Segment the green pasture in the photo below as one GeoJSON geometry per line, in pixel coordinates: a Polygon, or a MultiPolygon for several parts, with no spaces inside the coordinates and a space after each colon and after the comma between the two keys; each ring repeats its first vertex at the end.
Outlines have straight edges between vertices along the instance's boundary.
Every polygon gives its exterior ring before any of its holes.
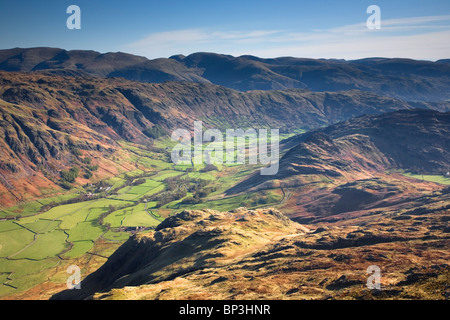
{"type": "Polygon", "coordinates": [[[33,232],[38,234],[41,233],[45,233],[50,232],[57,228],[60,224],[61,223],[60,221],[48,220],[39,219],[34,222],[30,223],[22,224],[23,227],[33,232]]]}
{"type": "MultiPolygon", "coordinates": [[[[34,233],[28,230],[23,228],[18,228],[20,229],[16,229],[3,232],[0,232],[0,258],[5,258],[10,256],[18,252],[23,249],[28,245],[32,243],[34,239],[34,233]]],[[[2,259],[0,263],[1,264],[2,259]]]]}
{"type": "Polygon", "coordinates": [[[40,260],[58,255],[60,253],[67,247],[66,238],[67,240],[67,235],[61,230],[55,230],[48,233],[40,234],[36,235],[36,241],[33,242],[22,251],[15,255],[14,255],[13,259],[25,259],[40,260]]]}
{"type": "Polygon", "coordinates": [[[140,203],[140,204],[113,212],[104,219],[104,223],[110,224],[112,228],[125,227],[155,227],[161,222],[154,218],[156,217],[148,213],[145,209],[145,203],[140,203]]]}
{"type": "Polygon", "coordinates": [[[19,216],[19,215],[23,217],[28,216],[35,214],[40,211],[44,204],[45,205],[53,202],[58,203],[62,201],[69,200],[77,197],[80,195],[77,193],[72,191],[71,193],[64,194],[62,195],[49,197],[45,198],[20,204],[6,209],[0,210],[0,218],[11,216],[19,216]]]}
{"type": "Polygon", "coordinates": [[[85,241],[87,240],[94,241],[98,238],[104,233],[103,228],[97,225],[93,222],[80,222],[73,228],[67,231],[69,235],[68,241],[70,242],[79,241],[85,241]]]}
{"type": "Polygon", "coordinates": [[[19,290],[27,289],[40,284],[48,279],[48,271],[57,267],[60,263],[59,258],[50,258],[52,259],[36,260],[23,259],[17,260],[6,260],[4,259],[0,260],[0,296],[12,294],[19,290]],[[3,285],[2,284],[6,283],[12,286],[3,285]],[[8,277],[12,280],[7,279],[8,277]]]}
{"type": "Polygon", "coordinates": [[[178,176],[184,173],[179,171],[173,170],[166,170],[159,172],[157,175],[153,176],[152,175],[152,180],[158,181],[162,181],[167,178],[172,177],[178,176]]]}
{"type": "Polygon", "coordinates": [[[72,248],[62,256],[65,258],[75,258],[80,256],[91,250],[94,246],[94,242],[89,240],[84,240],[82,241],[76,241],[72,242],[72,248]]]}

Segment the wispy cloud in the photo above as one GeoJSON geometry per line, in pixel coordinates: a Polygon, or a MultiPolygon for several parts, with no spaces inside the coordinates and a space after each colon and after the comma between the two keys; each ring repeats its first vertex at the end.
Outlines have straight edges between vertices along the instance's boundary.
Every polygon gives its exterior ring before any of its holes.
{"type": "Polygon", "coordinates": [[[206,29],[187,29],[185,30],[178,30],[153,33],[136,42],[126,45],[126,49],[131,52],[143,54],[147,53],[154,57],[171,55],[177,53],[190,53],[198,51],[212,51],[219,47],[223,49],[234,47],[237,44],[248,44],[258,42],[265,42],[281,32],[277,30],[227,31],[223,31],[206,29]]]}
{"type": "Polygon", "coordinates": [[[347,25],[321,30],[316,30],[297,32],[290,30],[249,30],[245,31],[231,30],[195,29],[179,30],[153,33],[136,42],[126,45],[127,51],[152,57],[165,57],[179,53],[188,54],[200,51],[211,51],[236,55],[251,54],[264,57],[292,56],[318,58],[337,58],[352,59],[377,56],[394,57],[403,57],[432,60],[450,57],[450,27],[450,15],[416,17],[381,20],[382,30],[369,30],[365,23],[347,25]]]}

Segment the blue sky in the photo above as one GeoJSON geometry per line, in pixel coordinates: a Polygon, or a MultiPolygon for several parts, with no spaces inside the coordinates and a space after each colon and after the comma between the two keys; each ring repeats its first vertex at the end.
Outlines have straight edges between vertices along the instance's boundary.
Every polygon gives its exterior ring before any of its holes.
{"type": "Polygon", "coordinates": [[[87,49],[102,52],[126,52],[153,58],[204,51],[236,55],[250,54],[262,57],[294,56],[298,57],[354,59],[368,57],[402,57],[431,60],[450,58],[450,0],[414,0],[408,1],[396,0],[304,1],[226,0],[190,1],[186,0],[158,1],[130,0],[126,1],[104,0],[48,0],[44,1],[26,0],[0,0],[0,48],[48,46],[69,49],[87,49]],[[66,26],[67,15],[66,10],[69,5],[78,5],[81,10],[81,30],[69,30],[66,26]],[[369,30],[365,24],[369,16],[366,11],[369,5],[378,5],[381,10],[381,30],[369,30]]]}

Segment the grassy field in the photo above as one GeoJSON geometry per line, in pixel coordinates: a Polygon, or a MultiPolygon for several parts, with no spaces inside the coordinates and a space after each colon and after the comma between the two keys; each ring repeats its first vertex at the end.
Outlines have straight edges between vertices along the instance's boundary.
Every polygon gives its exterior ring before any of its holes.
{"type": "Polygon", "coordinates": [[[18,216],[16,215],[25,216],[29,216],[35,214],[40,211],[43,206],[52,202],[59,202],[67,200],[72,199],[79,195],[76,193],[67,193],[62,195],[45,198],[43,198],[37,201],[33,201],[25,203],[6,209],[0,210],[0,219],[9,216],[18,216]]]}
{"type": "Polygon", "coordinates": [[[104,222],[110,224],[112,228],[127,227],[155,227],[161,222],[154,217],[145,210],[145,203],[140,203],[140,204],[110,213],[105,219],[104,222]]]}
{"type": "Polygon", "coordinates": [[[127,215],[123,221],[122,225],[128,227],[137,227],[141,226],[148,227],[156,227],[161,221],[155,219],[155,217],[148,213],[145,209],[145,204],[142,203],[135,207],[133,213],[129,215],[127,215]]]}
{"type": "Polygon", "coordinates": [[[80,256],[91,250],[94,246],[94,241],[86,240],[88,241],[75,241],[72,243],[72,247],[68,252],[63,255],[64,258],[75,258],[80,256]]]}
{"type": "Polygon", "coordinates": [[[22,227],[23,227],[37,234],[41,233],[45,233],[53,231],[55,229],[60,226],[61,222],[62,221],[48,220],[40,219],[32,223],[23,224],[22,227]]]}
{"type": "MultiPolygon", "coordinates": [[[[19,252],[24,249],[27,245],[32,243],[34,239],[34,233],[26,229],[18,227],[20,228],[12,230],[0,232],[0,258],[6,258],[19,252]]],[[[4,260],[0,260],[0,266],[3,261],[4,260]]]]}
{"type": "Polygon", "coordinates": [[[24,250],[13,256],[10,256],[11,259],[21,259],[42,260],[51,257],[55,257],[64,250],[67,246],[66,239],[67,239],[67,235],[64,231],[60,230],[55,230],[49,233],[37,234],[35,240],[28,245],[24,250]]]}

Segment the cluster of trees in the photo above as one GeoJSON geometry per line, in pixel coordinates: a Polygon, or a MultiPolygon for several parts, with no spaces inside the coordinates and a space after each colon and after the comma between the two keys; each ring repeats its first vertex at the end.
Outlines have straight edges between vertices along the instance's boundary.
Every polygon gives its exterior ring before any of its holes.
{"type": "Polygon", "coordinates": [[[155,125],[155,126],[148,128],[147,128],[143,131],[147,136],[151,138],[156,139],[163,136],[167,135],[167,132],[159,125],[155,125]]]}
{"type": "Polygon", "coordinates": [[[146,179],[144,178],[139,178],[135,180],[130,184],[134,186],[140,185],[146,182],[146,179]]]}
{"type": "Polygon", "coordinates": [[[87,192],[97,193],[101,193],[102,192],[109,187],[111,187],[111,185],[107,182],[102,180],[94,184],[88,183],[83,186],[87,192]]]}
{"type": "Polygon", "coordinates": [[[193,192],[193,196],[189,197],[187,197],[180,203],[185,204],[197,204],[202,202],[203,200],[203,198],[205,198],[211,193],[215,191],[216,191],[216,187],[209,187],[205,188],[199,189],[197,191],[193,192]]]}
{"type": "Polygon", "coordinates": [[[210,184],[210,180],[199,179],[195,178],[183,178],[176,176],[178,177],[171,177],[167,178],[163,181],[167,186],[167,190],[171,191],[175,189],[180,188],[186,189],[187,192],[194,193],[200,193],[204,194],[203,198],[215,190],[215,187],[205,188],[210,184]]]}
{"type": "MultiPolygon", "coordinates": [[[[61,170],[60,173],[61,180],[60,181],[60,185],[64,188],[69,190],[72,188],[72,184],[73,184],[80,173],[80,168],[76,167],[73,167],[68,170],[61,170]]],[[[83,168],[84,172],[83,177],[86,179],[90,179],[93,175],[93,171],[99,170],[98,169],[98,165],[88,165],[84,167],[83,168]]]]}
{"type": "Polygon", "coordinates": [[[79,172],[79,168],[77,167],[73,167],[68,170],[62,170],[60,173],[60,174],[62,181],[65,181],[71,183],[75,182],[75,180],[78,176],[79,172]]]}
{"type": "Polygon", "coordinates": [[[187,192],[194,194],[182,200],[181,204],[194,204],[201,203],[208,195],[216,190],[215,186],[208,186],[210,182],[209,180],[199,179],[191,178],[193,179],[182,179],[179,177],[172,177],[164,180],[168,187],[167,188],[168,190],[183,189],[187,191],[186,194],[180,193],[177,195],[183,195],[183,197],[179,197],[177,200],[182,198],[186,196],[187,192]]]}
{"type": "MultiPolygon", "coordinates": [[[[82,158],[83,154],[79,148],[70,138],[67,139],[68,149],[71,154],[75,156],[76,160],[78,160],[82,167],[84,171],[83,178],[88,179],[92,178],[93,174],[93,172],[97,171],[99,167],[98,165],[92,165],[92,158],[86,156],[86,157],[82,158]]],[[[70,190],[71,186],[69,184],[74,182],[67,181],[63,177],[62,181],[63,187],[69,188],[70,190]]],[[[99,145],[96,146],[100,147],[99,145]]]]}
{"type": "Polygon", "coordinates": [[[181,204],[197,204],[202,202],[202,199],[198,197],[194,197],[190,196],[191,197],[187,197],[181,201],[181,204]]]}
{"type": "Polygon", "coordinates": [[[89,179],[93,176],[93,172],[97,171],[99,167],[98,165],[88,165],[83,168],[85,172],[83,176],[85,177],[83,178],[89,179]]]}
{"type": "Polygon", "coordinates": [[[157,201],[157,207],[160,207],[166,204],[180,199],[185,198],[181,203],[186,204],[194,204],[199,203],[203,201],[202,199],[208,196],[212,192],[216,191],[216,187],[207,187],[210,182],[209,180],[198,179],[192,178],[170,177],[163,180],[166,185],[166,191],[153,195],[148,201],[157,201]],[[188,193],[192,193],[192,196],[186,197],[188,193]]]}
{"type": "Polygon", "coordinates": [[[60,185],[65,189],[70,190],[72,187],[72,183],[74,183],[79,174],[79,168],[77,167],[72,167],[71,169],[67,170],[61,170],[60,173],[61,180],[60,181],[60,185]]]}
{"type": "MultiPolygon", "coordinates": [[[[93,172],[97,171],[99,167],[98,165],[92,165],[92,158],[88,157],[83,157],[82,158],[83,154],[70,138],[67,139],[68,149],[71,154],[75,157],[76,161],[82,168],[84,172],[82,176],[86,179],[90,179],[93,175],[93,172]]],[[[61,176],[60,185],[64,188],[68,190],[72,188],[71,184],[75,182],[76,178],[80,175],[80,168],[76,167],[72,167],[72,168],[68,170],[64,170],[60,171],[60,178],[61,176]]]]}
{"type": "MultiPolygon", "coordinates": [[[[101,225],[103,225],[104,219],[105,218],[110,214],[113,212],[118,210],[118,207],[117,207],[113,205],[109,205],[108,210],[101,213],[97,221],[101,225]]],[[[110,224],[106,224],[108,225],[106,226],[109,231],[110,228],[110,224]]]]}
{"type": "Polygon", "coordinates": [[[163,182],[167,185],[166,190],[171,191],[172,191],[178,188],[181,188],[189,191],[189,187],[190,181],[187,179],[182,179],[179,177],[171,177],[164,179],[164,181],[163,182]]]}
{"type": "Polygon", "coordinates": [[[82,156],[82,152],[76,147],[75,147],[72,142],[71,144],[68,148],[71,153],[75,156],[78,157],[82,156]]]}
{"type": "Polygon", "coordinates": [[[80,158],[80,162],[84,164],[90,165],[92,160],[90,157],[86,157],[84,158],[80,158]]]}

